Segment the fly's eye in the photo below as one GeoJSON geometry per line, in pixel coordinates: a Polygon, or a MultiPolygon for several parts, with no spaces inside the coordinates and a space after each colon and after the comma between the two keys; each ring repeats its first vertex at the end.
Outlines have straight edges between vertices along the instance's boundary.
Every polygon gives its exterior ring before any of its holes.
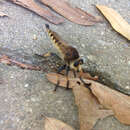
{"type": "Polygon", "coordinates": [[[81,66],[84,62],[83,59],[80,59],[79,63],[81,66]]]}
{"type": "Polygon", "coordinates": [[[76,61],[74,64],[75,68],[76,67],[79,65],[79,61],[76,61]]]}

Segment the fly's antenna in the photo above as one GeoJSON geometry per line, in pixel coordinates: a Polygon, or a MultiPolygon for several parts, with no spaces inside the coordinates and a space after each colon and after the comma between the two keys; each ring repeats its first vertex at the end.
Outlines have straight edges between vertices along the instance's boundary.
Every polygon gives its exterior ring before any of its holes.
{"type": "Polygon", "coordinates": [[[45,24],[46,29],[49,29],[49,24],[45,24]]]}
{"type": "Polygon", "coordinates": [[[49,24],[45,24],[46,31],[49,35],[50,37],[50,33],[52,32],[50,29],[49,24]]]}
{"type": "Polygon", "coordinates": [[[45,32],[47,39],[49,39],[47,34],[51,31],[50,30],[49,24],[45,24],[46,32],[45,30],[46,34],[45,32]]]}

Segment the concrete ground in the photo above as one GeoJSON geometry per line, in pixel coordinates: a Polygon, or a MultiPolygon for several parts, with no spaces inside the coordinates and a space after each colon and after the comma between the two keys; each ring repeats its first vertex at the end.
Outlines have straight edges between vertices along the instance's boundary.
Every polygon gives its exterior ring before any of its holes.
{"type": "MultiPolygon", "coordinates": [[[[3,82],[0,86],[0,130],[43,130],[43,119],[42,114],[62,120],[72,126],[77,130],[79,130],[78,113],[77,107],[74,102],[74,97],[71,90],[67,91],[63,88],[59,88],[56,93],[53,93],[54,85],[48,82],[48,81],[45,77],[45,73],[36,71],[24,70],[20,69],[19,67],[13,66],[12,67],[0,64],[0,78],[3,82]]],[[[125,93],[130,94],[130,42],[114,31],[108,22],[104,18],[104,22],[88,27],[82,26],[72,23],[65,19],[65,23],[61,25],[56,25],[50,24],[50,27],[57,32],[69,43],[77,48],[82,56],[87,60],[85,66],[89,72],[90,71],[103,74],[104,78],[110,81],[104,80],[105,84],[114,83],[109,86],[119,90],[125,93]]],[[[49,23],[37,15],[23,8],[16,5],[3,0],[4,1],[0,1],[0,10],[6,13],[9,17],[0,18],[0,47],[7,47],[11,49],[17,50],[21,50],[31,55],[36,53],[41,54],[49,51],[52,52],[56,52],[56,51],[47,36],[44,30],[44,23],[49,23]],[[36,35],[37,40],[33,40],[36,35]]],[[[115,9],[122,15],[124,19],[130,23],[130,0],[76,0],[70,0],[70,3],[83,9],[95,15],[103,15],[91,4],[101,4],[106,5],[115,9]]],[[[120,123],[113,117],[107,117],[102,121],[98,121],[93,130],[130,130],[130,126],[126,126],[120,123]]]]}

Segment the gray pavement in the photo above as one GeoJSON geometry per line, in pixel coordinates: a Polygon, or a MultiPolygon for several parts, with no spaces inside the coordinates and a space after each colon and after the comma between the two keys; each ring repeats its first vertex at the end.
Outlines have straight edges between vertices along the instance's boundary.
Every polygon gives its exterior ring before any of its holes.
{"type": "MultiPolygon", "coordinates": [[[[0,79],[4,81],[0,86],[0,130],[43,130],[43,119],[42,114],[56,118],[61,120],[71,125],[77,130],[79,129],[78,115],[78,111],[76,106],[74,102],[74,97],[71,90],[67,91],[63,88],[59,88],[57,92],[53,94],[54,85],[48,82],[45,77],[45,73],[36,71],[23,70],[18,67],[14,66],[11,67],[6,65],[0,64],[0,79]]],[[[114,31],[108,22],[104,18],[104,22],[88,27],[82,26],[72,23],[65,19],[65,23],[61,25],[56,25],[50,24],[50,27],[57,32],[69,43],[77,48],[82,56],[87,60],[85,66],[87,70],[92,72],[101,74],[103,76],[102,81],[107,84],[114,88],[116,83],[116,88],[125,93],[130,94],[130,42],[114,31]]],[[[23,8],[16,5],[3,0],[4,1],[0,1],[0,10],[6,13],[9,17],[0,18],[0,47],[7,47],[11,49],[17,50],[21,50],[31,55],[36,53],[41,54],[49,51],[52,52],[56,52],[56,50],[51,43],[49,39],[44,31],[44,23],[49,23],[37,15],[23,8]],[[36,35],[37,40],[33,40],[36,35]]],[[[130,1],[128,0],[83,0],[70,0],[70,3],[83,9],[95,15],[102,15],[97,9],[92,6],[92,4],[101,4],[106,5],[113,8],[119,12],[128,23],[130,23],[130,1]]],[[[107,117],[102,121],[98,121],[94,129],[95,130],[129,130],[130,126],[126,126],[120,123],[113,117],[107,117]]]]}

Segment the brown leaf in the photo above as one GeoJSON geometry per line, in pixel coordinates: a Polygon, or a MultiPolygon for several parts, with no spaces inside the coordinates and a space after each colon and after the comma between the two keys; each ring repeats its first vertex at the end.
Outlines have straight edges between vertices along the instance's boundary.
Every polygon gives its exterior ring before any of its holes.
{"type": "Polygon", "coordinates": [[[77,84],[74,88],[73,86],[73,91],[75,98],[75,103],[77,104],[79,112],[80,128],[80,130],[91,130],[94,126],[96,123],[98,119],[102,119],[108,116],[113,115],[113,112],[110,110],[101,109],[101,106],[98,101],[95,97],[88,89],[81,85],[79,85],[77,84]]]}
{"type": "MultiPolygon", "coordinates": [[[[80,80],[76,78],[74,79],[69,79],[70,81],[70,87],[73,88],[73,92],[75,97],[75,103],[77,104],[79,111],[80,128],[80,130],[91,130],[95,124],[98,119],[102,119],[108,116],[113,114],[114,113],[110,110],[101,109],[101,106],[98,101],[92,93],[90,93],[90,91],[86,88],[81,85],[78,85],[77,82],[78,81],[80,80]]],[[[62,75],[57,76],[56,73],[49,73],[51,74],[47,74],[47,76],[48,80],[55,84],[57,83],[56,77],[59,77],[60,81],[60,85],[64,87],[66,87],[66,78],[62,75]]]]}
{"type": "Polygon", "coordinates": [[[112,8],[108,8],[107,6],[100,5],[96,5],[96,7],[100,10],[110,23],[113,28],[118,32],[129,40],[130,40],[130,25],[119,15],[121,14],[119,14],[114,10],[112,8]]]}
{"type": "Polygon", "coordinates": [[[71,21],[78,24],[85,25],[92,25],[98,22],[101,22],[102,21],[101,17],[95,17],[88,13],[84,11],[79,8],[75,7],[77,8],[72,7],[69,3],[63,0],[39,0],[44,4],[45,4],[50,7],[58,13],[66,18],[71,21]]]}
{"type": "Polygon", "coordinates": [[[59,120],[53,118],[47,117],[45,117],[45,130],[74,130],[72,127],[66,124],[59,120]]]}
{"type": "Polygon", "coordinates": [[[52,23],[57,24],[63,23],[63,19],[59,18],[51,13],[50,11],[42,8],[35,3],[34,0],[7,0],[13,2],[14,3],[24,7],[36,13],[45,19],[52,23]]]}
{"type": "Polygon", "coordinates": [[[7,16],[8,15],[2,12],[0,12],[0,16],[3,17],[3,16],[7,16]]]}
{"type": "MultiPolygon", "coordinates": [[[[59,85],[63,87],[66,87],[66,80],[64,76],[62,75],[58,75],[57,73],[49,73],[46,75],[48,80],[53,83],[56,84],[57,84],[59,77],[60,76],[60,84],[59,85]]],[[[79,82],[81,81],[77,78],[74,78],[77,80],[75,80],[72,78],[70,77],[73,77],[73,73],[71,72],[69,72],[69,76],[70,78],[69,79],[70,83],[69,88],[72,88],[76,83],[77,85],[77,81],[79,81],[79,82]]],[[[82,76],[82,78],[93,80],[97,80],[99,78],[97,76],[93,77],[88,73],[83,73],[82,76]]]]}
{"type": "MultiPolygon", "coordinates": [[[[66,80],[67,81],[65,77],[63,75],[59,75],[56,73],[48,73],[46,76],[48,80],[54,84],[57,84],[59,78],[60,80],[59,86],[66,87],[66,82],[67,84],[66,80]]],[[[71,79],[68,80],[70,81],[69,88],[71,88],[73,87],[74,84],[75,86],[73,78],[71,82],[71,79]]],[[[76,82],[75,81],[75,83],[76,83],[76,82]]]]}
{"type": "MultiPolygon", "coordinates": [[[[125,95],[115,90],[113,90],[106,86],[94,81],[85,79],[83,80],[87,83],[91,83],[93,85],[89,86],[91,87],[91,91],[93,94],[97,99],[100,103],[102,105],[108,109],[112,110],[114,114],[114,115],[121,123],[125,124],[130,125],[130,96],[125,95]]],[[[57,83],[57,78],[60,79],[60,86],[66,87],[66,81],[67,83],[66,77],[57,74],[53,74],[49,73],[51,74],[47,74],[47,77],[49,81],[55,84],[57,83]]],[[[70,88],[74,88],[72,87],[77,86],[77,81],[79,82],[81,81],[77,78],[69,78],[70,84],[70,88]]]]}
{"type": "Polygon", "coordinates": [[[105,107],[109,109],[113,110],[115,116],[121,123],[125,124],[130,125],[130,96],[125,95],[117,91],[111,89],[106,86],[100,84],[92,81],[90,82],[93,82],[91,87],[92,93],[96,96],[100,103],[101,104],[105,107]]]}

